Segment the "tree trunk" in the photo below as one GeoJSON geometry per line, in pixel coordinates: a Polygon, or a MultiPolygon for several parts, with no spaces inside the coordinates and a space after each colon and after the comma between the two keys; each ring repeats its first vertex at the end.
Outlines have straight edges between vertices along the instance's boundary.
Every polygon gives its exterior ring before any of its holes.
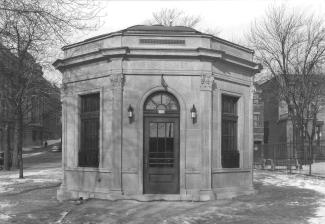
{"type": "Polygon", "coordinates": [[[14,134],[13,143],[14,141],[12,156],[12,167],[15,168],[19,168],[18,159],[18,127],[17,122],[18,124],[18,120],[17,117],[15,122],[14,129],[14,134]]]}
{"type": "Polygon", "coordinates": [[[3,135],[4,131],[4,127],[3,129],[0,125],[0,151],[3,151],[4,147],[3,145],[4,143],[4,133],[3,135]]]}
{"type": "Polygon", "coordinates": [[[301,152],[303,156],[303,165],[309,164],[308,163],[308,151],[305,146],[305,140],[302,132],[301,132],[299,140],[301,142],[299,142],[301,150],[301,152]]]}
{"type": "Polygon", "coordinates": [[[10,151],[10,134],[9,125],[7,124],[5,124],[4,129],[3,141],[4,151],[4,168],[5,170],[9,170],[10,168],[10,158],[11,160],[10,151]]]}
{"type": "Polygon", "coordinates": [[[313,174],[312,173],[312,169],[313,157],[313,149],[312,140],[309,139],[309,175],[313,174]]]}
{"type": "Polygon", "coordinates": [[[22,155],[23,137],[23,114],[21,110],[18,111],[17,128],[17,145],[18,153],[19,171],[19,178],[24,178],[23,175],[23,160],[22,155]]]}

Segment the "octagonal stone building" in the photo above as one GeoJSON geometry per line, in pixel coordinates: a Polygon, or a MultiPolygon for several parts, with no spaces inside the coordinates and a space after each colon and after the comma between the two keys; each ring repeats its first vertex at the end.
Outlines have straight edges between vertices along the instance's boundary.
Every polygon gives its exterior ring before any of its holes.
{"type": "Polygon", "coordinates": [[[252,176],[253,125],[252,120],[252,76],[260,70],[260,66],[253,62],[253,51],[249,49],[208,34],[201,33],[191,28],[178,26],[173,27],[137,25],[123,30],[95,37],[64,47],[64,58],[56,61],[53,65],[63,73],[62,107],[63,149],[63,182],[58,192],[57,199],[79,198],[127,199],[150,200],[156,199],[173,200],[194,200],[201,201],[232,197],[253,192],[252,176]]]}

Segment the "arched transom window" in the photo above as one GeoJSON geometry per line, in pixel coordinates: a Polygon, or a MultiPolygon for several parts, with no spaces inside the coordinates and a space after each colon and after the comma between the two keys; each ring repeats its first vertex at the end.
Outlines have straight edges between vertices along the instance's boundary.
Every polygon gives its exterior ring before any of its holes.
{"type": "Polygon", "coordinates": [[[167,92],[156,92],[149,96],[146,101],[144,107],[144,112],[147,113],[156,113],[160,114],[171,113],[179,113],[179,105],[177,100],[174,96],[167,92]]]}

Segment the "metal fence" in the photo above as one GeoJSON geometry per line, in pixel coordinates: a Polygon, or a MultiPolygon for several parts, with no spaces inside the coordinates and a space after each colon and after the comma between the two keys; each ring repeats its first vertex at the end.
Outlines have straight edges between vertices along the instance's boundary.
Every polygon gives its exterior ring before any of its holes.
{"type": "Polygon", "coordinates": [[[259,145],[261,146],[254,149],[254,164],[255,168],[274,170],[286,170],[291,173],[299,173],[312,174],[321,176],[325,176],[325,141],[314,145],[310,149],[308,143],[301,144],[293,143],[285,143],[269,144],[259,145]]]}

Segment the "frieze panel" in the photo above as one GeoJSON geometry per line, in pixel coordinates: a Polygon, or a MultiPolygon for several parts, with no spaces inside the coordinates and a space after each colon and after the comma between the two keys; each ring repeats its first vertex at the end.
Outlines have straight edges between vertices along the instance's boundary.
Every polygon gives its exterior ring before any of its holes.
{"type": "Polygon", "coordinates": [[[211,91],[213,89],[214,85],[214,77],[210,74],[205,74],[201,75],[201,82],[200,89],[202,90],[211,91]]]}
{"type": "Polygon", "coordinates": [[[110,80],[113,88],[123,88],[125,80],[125,78],[123,74],[113,74],[110,76],[110,80]]]}

